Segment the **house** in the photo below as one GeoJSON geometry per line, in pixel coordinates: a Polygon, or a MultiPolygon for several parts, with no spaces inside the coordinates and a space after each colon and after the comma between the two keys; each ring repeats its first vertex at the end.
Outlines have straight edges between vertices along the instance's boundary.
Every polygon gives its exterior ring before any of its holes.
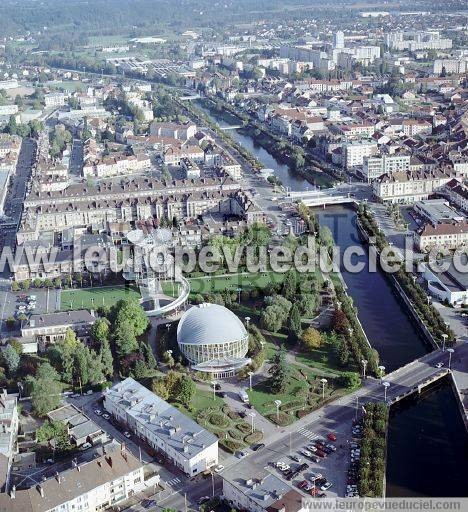
{"type": "Polygon", "coordinates": [[[31,315],[26,325],[21,328],[21,342],[36,344],[37,351],[43,351],[47,346],[65,338],[66,332],[70,329],[74,331],[79,339],[85,343],[90,342],[90,330],[97,318],[87,310],[75,310],[75,311],[47,313],[43,314],[35,314],[31,315]]]}
{"type": "Polygon", "coordinates": [[[177,139],[187,140],[195,136],[197,132],[197,128],[195,124],[189,122],[184,124],[180,124],[168,122],[162,122],[154,121],[150,126],[150,134],[155,135],[161,137],[168,137],[172,138],[177,139]]]}
{"type": "Polygon", "coordinates": [[[453,250],[466,247],[468,240],[468,221],[455,223],[442,223],[434,225],[428,222],[424,225],[415,233],[415,242],[420,251],[427,252],[433,249],[444,250],[453,250]]]}

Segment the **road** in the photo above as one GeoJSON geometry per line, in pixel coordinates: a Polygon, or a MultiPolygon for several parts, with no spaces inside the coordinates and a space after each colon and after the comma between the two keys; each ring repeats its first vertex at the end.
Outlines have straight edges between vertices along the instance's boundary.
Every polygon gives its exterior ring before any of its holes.
{"type": "MultiPolygon", "coordinates": [[[[253,452],[240,462],[233,457],[225,462],[230,474],[234,465],[235,474],[248,478],[266,469],[281,478],[281,474],[270,464],[281,460],[294,465],[289,456],[319,437],[324,438],[328,432],[334,432],[337,436],[337,451],[317,464],[309,462],[310,469],[291,483],[293,486],[306,477],[310,471],[319,471],[334,484],[327,493],[329,497],[346,495],[346,471],[349,461],[349,443],[352,439],[351,426],[355,417],[363,412],[361,406],[370,401],[384,401],[384,387],[378,379],[366,379],[362,388],[299,420],[287,427],[279,429],[265,440],[266,447],[257,452],[253,452]]],[[[390,383],[387,393],[387,402],[412,389],[420,383],[446,371],[449,354],[438,350],[385,376],[384,380],[390,383]],[[444,362],[443,370],[435,368],[437,362],[444,362]]],[[[452,368],[458,372],[467,372],[468,364],[468,344],[463,343],[457,346],[452,357],[452,368]]]]}

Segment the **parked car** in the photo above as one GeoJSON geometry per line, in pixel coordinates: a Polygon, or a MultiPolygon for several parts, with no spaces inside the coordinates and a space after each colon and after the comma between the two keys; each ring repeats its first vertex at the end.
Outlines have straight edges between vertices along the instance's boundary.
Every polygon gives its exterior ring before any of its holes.
{"type": "Polygon", "coordinates": [[[435,367],[435,368],[439,369],[443,367],[444,365],[444,363],[442,362],[440,362],[436,364],[435,367]]]}
{"type": "Polygon", "coordinates": [[[126,431],[123,433],[126,438],[130,439],[131,437],[131,433],[127,431],[126,431]]]}
{"type": "Polygon", "coordinates": [[[224,466],[220,464],[216,465],[213,469],[214,469],[214,472],[219,473],[224,470],[224,466]]]}
{"type": "Polygon", "coordinates": [[[200,505],[202,505],[210,500],[211,499],[207,496],[203,496],[197,500],[197,504],[200,505]]]}
{"type": "Polygon", "coordinates": [[[247,452],[240,450],[239,450],[235,452],[235,456],[240,459],[242,459],[246,457],[248,455],[247,452]]]}
{"type": "Polygon", "coordinates": [[[101,416],[105,419],[108,420],[110,419],[110,415],[107,413],[105,413],[101,416]]]}
{"type": "Polygon", "coordinates": [[[330,432],[330,433],[327,434],[327,438],[331,441],[335,442],[337,439],[336,435],[335,434],[330,432]]]}
{"type": "Polygon", "coordinates": [[[251,448],[253,451],[257,451],[265,447],[265,444],[263,443],[257,443],[253,445],[252,444],[251,448]]]}
{"type": "Polygon", "coordinates": [[[331,482],[327,482],[321,486],[320,489],[323,491],[325,491],[329,489],[332,485],[332,483],[331,482]]]}

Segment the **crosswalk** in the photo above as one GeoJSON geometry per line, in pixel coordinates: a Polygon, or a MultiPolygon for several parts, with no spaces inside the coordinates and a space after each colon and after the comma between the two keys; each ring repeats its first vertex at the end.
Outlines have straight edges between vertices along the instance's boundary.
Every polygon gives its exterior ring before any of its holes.
{"type": "Polygon", "coordinates": [[[301,427],[297,432],[311,441],[316,439],[320,437],[319,434],[313,432],[305,427],[301,427]]]}
{"type": "Polygon", "coordinates": [[[180,483],[181,482],[180,478],[175,477],[175,478],[172,479],[166,482],[170,486],[174,486],[180,483]]]}

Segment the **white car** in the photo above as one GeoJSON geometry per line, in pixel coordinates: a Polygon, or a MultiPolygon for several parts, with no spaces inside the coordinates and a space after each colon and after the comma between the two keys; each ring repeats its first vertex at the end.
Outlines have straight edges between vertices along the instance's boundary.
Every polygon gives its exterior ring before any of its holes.
{"type": "Polygon", "coordinates": [[[124,435],[126,438],[131,438],[131,433],[127,431],[126,432],[125,430],[124,435]]]}
{"type": "Polygon", "coordinates": [[[444,363],[442,362],[440,362],[436,364],[435,367],[435,368],[439,369],[443,367],[444,365],[444,363]]]}
{"type": "Polygon", "coordinates": [[[332,483],[331,482],[327,482],[319,488],[323,491],[324,491],[328,490],[332,485],[332,483]]]}
{"type": "Polygon", "coordinates": [[[108,420],[110,419],[110,415],[106,413],[105,413],[101,416],[105,419],[108,420]]]}
{"type": "Polygon", "coordinates": [[[306,449],[314,453],[317,451],[317,447],[311,444],[306,446],[306,449]]]}
{"type": "Polygon", "coordinates": [[[219,464],[214,467],[214,471],[217,473],[219,473],[224,470],[224,466],[220,464],[219,464]]]}
{"type": "Polygon", "coordinates": [[[309,478],[312,480],[316,480],[320,478],[322,478],[322,474],[320,473],[311,472],[309,478]]]}
{"type": "Polygon", "coordinates": [[[302,449],[298,452],[307,457],[311,457],[313,454],[309,450],[305,449],[302,449]]]}
{"type": "Polygon", "coordinates": [[[99,416],[103,415],[102,414],[102,411],[100,409],[96,409],[95,411],[94,409],[95,414],[99,416]]]}

